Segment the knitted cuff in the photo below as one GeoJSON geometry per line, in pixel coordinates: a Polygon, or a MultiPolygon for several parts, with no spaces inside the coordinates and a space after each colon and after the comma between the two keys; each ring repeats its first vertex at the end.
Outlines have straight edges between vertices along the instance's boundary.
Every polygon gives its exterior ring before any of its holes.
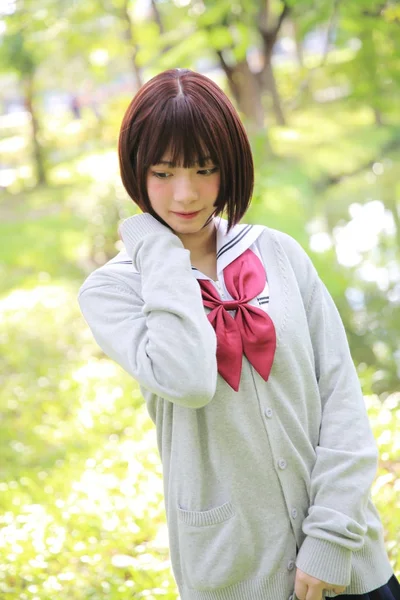
{"type": "Polygon", "coordinates": [[[160,235],[164,234],[173,235],[175,234],[167,227],[161,223],[149,213],[143,213],[126,218],[119,227],[119,232],[128,254],[131,257],[136,246],[139,241],[149,234],[156,234],[160,235]]]}
{"type": "Polygon", "coordinates": [[[304,541],[299,551],[296,561],[296,565],[300,570],[309,575],[330,584],[347,587],[350,583],[351,575],[351,571],[352,551],[334,543],[316,538],[307,536],[304,541]]]}

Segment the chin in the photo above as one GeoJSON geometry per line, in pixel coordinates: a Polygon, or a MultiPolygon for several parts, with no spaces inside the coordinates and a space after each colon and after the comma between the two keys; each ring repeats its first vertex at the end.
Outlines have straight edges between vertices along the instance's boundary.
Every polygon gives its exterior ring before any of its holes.
{"type": "Polygon", "coordinates": [[[193,234],[197,233],[201,231],[204,225],[204,223],[197,224],[188,222],[189,223],[177,224],[171,224],[170,226],[176,233],[183,234],[193,234]]]}

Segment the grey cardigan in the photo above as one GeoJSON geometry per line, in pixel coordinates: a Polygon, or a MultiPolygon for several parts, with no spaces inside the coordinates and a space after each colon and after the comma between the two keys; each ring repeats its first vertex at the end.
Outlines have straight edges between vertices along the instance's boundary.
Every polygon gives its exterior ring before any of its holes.
{"type": "Polygon", "coordinates": [[[151,418],[156,426],[158,447],[163,467],[164,493],[172,569],[182,600],[287,600],[293,595],[296,566],[309,575],[345,587],[348,594],[363,594],[385,584],[393,573],[384,545],[382,524],[369,494],[377,469],[377,450],[341,318],[332,299],[306,252],[291,236],[268,227],[239,224],[227,236],[225,219],[217,219],[218,288],[227,300],[231,298],[224,285],[223,268],[249,247],[260,256],[267,273],[268,288],[254,302],[269,314],[276,327],[277,347],[269,380],[265,382],[244,356],[239,391],[235,392],[217,372],[215,333],[206,316],[197,279],[206,277],[191,266],[190,253],[174,233],[147,213],[128,218],[119,228],[126,250],[88,276],[80,290],[78,303],[99,347],[138,381],[151,418]]]}

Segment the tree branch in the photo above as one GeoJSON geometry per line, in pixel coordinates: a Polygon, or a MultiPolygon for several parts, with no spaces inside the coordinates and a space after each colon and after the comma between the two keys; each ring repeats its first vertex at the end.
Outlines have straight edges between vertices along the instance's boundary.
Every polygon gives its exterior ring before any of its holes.
{"type": "Polygon", "coordinates": [[[287,0],[283,0],[283,6],[282,10],[274,27],[268,29],[268,16],[267,9],[261,9],[259,15],[259,31],[263,38],[267,37],[275,41],[280,30],[284,20],[290,12],[290,8],[287,2],[287,0]]]}
{"type": "Polygon", "coordinates": [[[219,59],[222,68],[228,80],[233,94],[238,101],[239,95],[239,90],[236,82],[234,76],[234,70],[226,61],[221,50],[216,50],[216,53],[219,59]]]}
{"type": "Polygon", "coordinates": [[[376,157],[361,165],[352,171],[329,176],[325,177],[318,182],[315,183],[315,188],[318,192],[322,191],[331,186],[337,185],[346,179],[355,176],[372,167],[380,158],[383,154],[398,149],[400,146],[400,137],[395,137],[388,141],[382,148],[380,152],[380,157],[376,157]]]}
{"type": "Polygon", "coordinates": [[[385,9],[389,7],[391,3],[385,2],[384,2],[373,11],[365,10],[362,11],[362,15],[367,17],[371,17],[375,18],[381,16],[385,9]]]}
{"type": "Polygon", "coordinates": [[[283,0],[283,8],[280,15],[279,16],[277,24],[275,28],[276,34],[277,35],[282,25],[284,20],[288,15],[290,11],[290,8],[287,2],[287,0],[283,0]]]}
{"type": "Polygon", "coordinates": [[[324,67],[326,63],[329,54],[330,46],[330,41],[331,35],[337,23],[339,14],[339,9],[341,0],[333,0],[333,9],[330,17],[326,34],[326,39],[325,46],[322,58],[319,67],[320,68],[324,67]]]}

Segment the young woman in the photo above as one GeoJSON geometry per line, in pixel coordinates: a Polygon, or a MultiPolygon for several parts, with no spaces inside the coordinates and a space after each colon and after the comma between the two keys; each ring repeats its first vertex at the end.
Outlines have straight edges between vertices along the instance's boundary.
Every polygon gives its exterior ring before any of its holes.
{"type": "Polygon", "coordinates": [[[87,278],[79,293],[80,308],[100,348],[138,381],[150,416],[156,426],[158,446],[163,466],[164,491],[172,567],[182,600],[289,600],[321,600],[323,594],[348,598],[400,600],[400,589],[385,551],[381,521],[369,495],[377,468],[377,451],[340,315],[306,252],[291,236],[266,226],[239,224],[250,203],[253,185],[253,160],[246,132],[231,102],[215,83],[203,75],[184,69],[173,69],[155,76],[138,91],[124,115],[119,142],[120,169],[125,188],[143,213],[126,219],[118,229],[126,249],[87,278]]]}

